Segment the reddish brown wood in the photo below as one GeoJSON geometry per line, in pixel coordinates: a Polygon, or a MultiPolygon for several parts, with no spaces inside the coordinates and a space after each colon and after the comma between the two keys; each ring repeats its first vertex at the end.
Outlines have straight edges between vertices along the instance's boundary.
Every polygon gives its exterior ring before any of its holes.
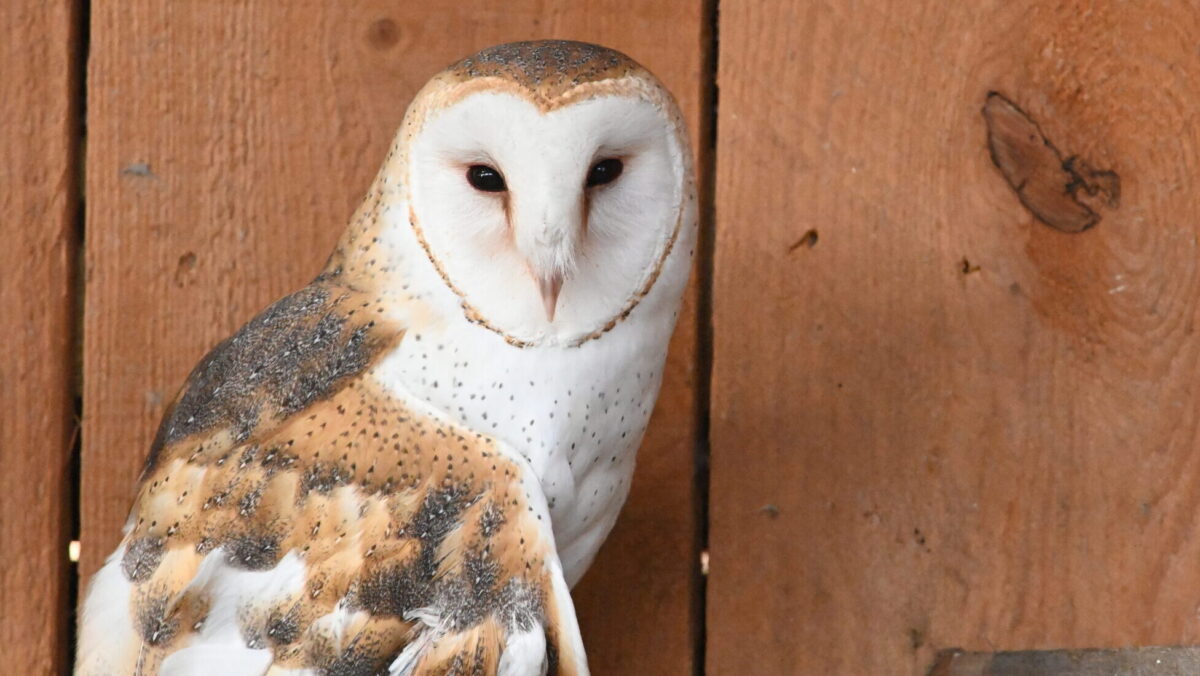
{"type": "MultiPolygon", "coordinates": [[[[676,93],[695,131],[700,127],[705,43],[700,1],[653,3],[611,0],[595,3],[554,4],[530,0],[511,2],[240,2],[170,3],[139,1],[94,3],[89,82],[88,220],[83,542],[84,570],[91,573],[115,544],[131,498],[133,483],[164,405],[203,352],[273,299],[300,285],[317,272],[376,169],[410,98],[427,78],[453,60],[492,43],[538,37],[563,37],[601,42],[626,51],[658,73],[676,93]]],[[[691,582],[695,558],[692,463],[695,429],[694,368],[696,322],[689,308],[674,344],[661,406],[644,449],[629,508],[576,597],[592,664],[597,673],[685,673],[692,668],[695,608],[691,582]]]]}
{"type": "Polygon", "coordinates": [[[73,348],[76,190],[76,61],[78,46],[75,3],[19,0],[0,3],[0,167],[0,228],[4,241],[0,254],[0,464],[0,639],[4,671],[11,673],[55,673],[65,669],[72,578],[66,550],[72,527],[71,452],[75,429],[73,398],[73,348]]]}
{"type": "Polygon", "coordinates": [[[1200,158],[1200,55],[1195,46],[1200,17],[1189,3],[863,1],[846,4],[774,0],[761,3],[721,3],[712,482],[707,668],[713,674],[925,674],[942,647],[989,650],[1195,643],[1200,640],[1200,429],[1200,392],[1197,388],[1200,206],[1195,187],[1200,158]],[[993,89],[1024,109],[1057,148],[1120,175],[1121,203],[1086,233],[1063,234],[1033,219],[989,157],[982,107],[993,89]],[[812,230],[812,246],[792,247],[812,230]]]}

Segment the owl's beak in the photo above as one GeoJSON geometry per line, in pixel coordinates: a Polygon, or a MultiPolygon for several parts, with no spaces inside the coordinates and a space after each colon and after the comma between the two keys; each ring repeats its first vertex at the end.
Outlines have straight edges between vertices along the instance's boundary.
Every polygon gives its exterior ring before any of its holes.
{"type": "Polygon", "coordinates": [[[585,227],[585,215],[583,194],[574,177],[566,172],[538,177],[527,182],[530,187],[524,194],[514,195],[510,222],[518,252],[523,257],[530,279],[534,283],[541,298],[547,322],[554,322],[564,281],[572,275],[585,227]]]}
{"type": "Polygon", "coordinates": [[[540,294],[542,298],[548,322],[553,322],[555,315],[559,294],[564,280],[562,274],[556,274],[549,277],[543,277],[538,280],[540,294]]]}

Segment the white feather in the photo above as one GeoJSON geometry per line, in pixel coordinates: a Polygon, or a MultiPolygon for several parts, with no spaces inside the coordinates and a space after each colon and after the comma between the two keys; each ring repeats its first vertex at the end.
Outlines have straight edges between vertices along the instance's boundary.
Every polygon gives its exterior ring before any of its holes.
{"type": "Polygon", "coordinates": [[[230,643],[245,644],[238,625],[238,611],[250,608],[266,608],[275,602],[301,592],[305,581],[306,565],[296,552],[289,552],[273,568],[263,571],[248,571],[228,565],[224,548],[217,548],[206,556],[189,586],[189,590],[201,590],[211,603],[205,622],[194,641],[199,644],[230,643]]]}
{"type": "Polygon", "coordinates": [[[413,676],[415,668],[421,655],[433,642],[435,633],[429,630],[424,630],[413,637],[413,640],[409,642],[401,653],[392,663],[389,667],[389,676],[413,676]]]}
{"type": "Polygon", "coordinates": [[[217,674],[224,676],[262,676],[270,666],[272,659],[271,651],[265,649],[253,650],[241,645],[213,644],[203,644],[184,648],[167,656],[159,672],[160,676],[210,676],[217,674]]]}
{"type": "Polygon", "coordinates": [[[232,676],[262,676],[272,662],[272,652],[267,648],[253,649],[248,647],[239,627],[238,615],[247,609],[266,609],[275,602],[290,597],[303,589],[306,569],[304,562],[295,552],[289,552],[271,569],[264,571],[248,571],[235,568],[229,565],[223,548],[217,548],[207,555],[186,590],[202,593],[212,604],[199,632],[189,637],[186,644],[165,659],[161,671],[163,675],[184,676],[208,674],[228,674],[232,676]]]}
{"type": "Polygon", "coordinates": [[[516,632],[509,636],[499,663],[498,676],[516,676],[545,675],[548,667],[546,656],[546,645],[544,629],[540,625],[527,632],[516,632]]]}
{"type": "Polygon", "coordinates": [[[104,565],[94,576],[82,608],[77,665],[81,674],[106,674],[116,672],[121,664],[127,663],[127,658],[140,642],[140,638],[136,633],[130,611],[132,585],[120,569],[126,548],[122,545],[109,557],[104,565]]]}
{"type": "Polygon", "coordinates": [[[369,618],[369,614],[361,610],[351,610],[343,600],[336,605],[332,611],[316,619],[313,623],[310,631],[323,636],[330,641],[336,653],[346,648],[353,637],[347,635],[347,631],[357,622],[364,621],[369,618]]]}

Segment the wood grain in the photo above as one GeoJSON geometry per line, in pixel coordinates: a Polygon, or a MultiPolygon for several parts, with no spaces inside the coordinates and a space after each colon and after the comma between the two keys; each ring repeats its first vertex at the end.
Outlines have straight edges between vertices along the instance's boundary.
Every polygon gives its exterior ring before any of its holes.
{"type": "Polygon", "coordinates": [[[1200,643],[1200,467],[1197,390],[1200,204],[1196,197],[1200,53],[1194,48],[1200,17],[1188,3],[1018,2],[807,2],[723,3],[720,32],[711,520],[707,669],[712,674],[924,674],[941,648],[986,650],[1200,643]],[[1005,92],[1056,145],[1121,176],[1121,205],[1087,233],[1063,234],[1034,221],[989,158],[982,108],[991,90],[1005,92]],[[789,248],[810,230],[819,234],[811,246],[789,248]]]}
{"type": "Polygon", "coordinates": [[[74,432],[73,346],[76,190],[76,57],[78,45],[75,3],[19,1],[0,3],[0,161],[0,222],[5,244],[0,250],[0,383],[0,589],[0,634],[5,670],[10,673],[56,673],[65,670],[72,571],[66,555],[72,527],[71,451],[74,432]]]}
{"type": "MultiPolygon", "coordinates": [[[[700,128],[704,54],[701,2],[638,3],[631,0],[571,4],[520,0],[500,5],[482,2],[238,2],[174,3],[93,1],[92,55],[89,64],[88,220],[83,541],[84,571],[91,573],[115,544],[132,495],[133,483],[164,405],[198,357],[266,304],[308,280],[319,268],[372,177],[411,96],[427,78],[452,61],[489,44],[541,36],[597,41],[626,51],[661,76],[677,95],[694,131],[700,128]]],[[[652,424],[627,511],[576,598],[595,673],[687,673],[693,659],[695,603],[691,582],[695,559],[692,466],[696,425],[694,361],[697,323],[690,308],[673,345],[660,411],[652,424]]]]}

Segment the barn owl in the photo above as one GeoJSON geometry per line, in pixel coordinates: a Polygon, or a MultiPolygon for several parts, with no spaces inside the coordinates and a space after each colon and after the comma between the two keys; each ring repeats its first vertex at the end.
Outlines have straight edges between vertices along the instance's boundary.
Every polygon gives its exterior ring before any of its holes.
{"type": "Polygon", "coordinates": [[[123,541],[92,581],[82,608],[77,665],[78,674],[587,674],[587,663],[569,591],[596,555],[628,492],[635,454],[653,407],[694,248],[696,209],[691,153],[678,107],[656,77],[619,52],[579,42],[538,41],[487,48],[435,75],[413,100],[375,181],[325,267],[309,285],[270,306],[201,360],[164,416],[143,472],[123,541]]]}

